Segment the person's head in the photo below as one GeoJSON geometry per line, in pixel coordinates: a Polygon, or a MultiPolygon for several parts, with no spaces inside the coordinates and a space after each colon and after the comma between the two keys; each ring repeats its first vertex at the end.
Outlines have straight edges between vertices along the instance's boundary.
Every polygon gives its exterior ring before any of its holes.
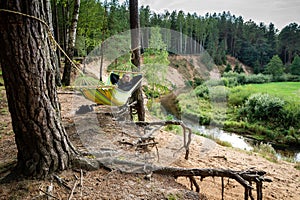
{"type": "Polygon", "coordinates": [[[130,75],[127,73],[123,75],[121,80],[122,80],[123,83],[130,82],[130,75]]]}

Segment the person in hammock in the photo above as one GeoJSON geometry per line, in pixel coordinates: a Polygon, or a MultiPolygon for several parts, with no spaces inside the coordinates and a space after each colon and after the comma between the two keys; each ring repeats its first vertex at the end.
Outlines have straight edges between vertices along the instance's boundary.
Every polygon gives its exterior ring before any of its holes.
{"type": "Polygon", "coordinates": [[[118,82],[117,84],[120,89],[127,91],[131,89],[133,85],[133,83],[132,83],[130,75],[127,73],[126,72],[118,82]]]}

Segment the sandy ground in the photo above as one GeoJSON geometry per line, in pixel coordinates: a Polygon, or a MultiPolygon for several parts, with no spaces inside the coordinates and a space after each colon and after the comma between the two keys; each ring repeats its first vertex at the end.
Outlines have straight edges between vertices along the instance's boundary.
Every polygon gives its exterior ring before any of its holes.
{"type": "MultiPolygon", "coordinates": [[[[26,180],[0,185],[0,199],[50,199],[45,193],[48,186],[53,185],[53,196],[58,199],[68,199],[72,193],[72,199],[221,199],[221,179],[217,177],[207,177],[202,181],[196,179],[201,189],[200,194],[189,190],[190,186],[188,179],[179,177],[176,181],[171,177],[153,175],[150,180],[145,179],[145,175],[120,173],[116,170],[108,171],[104,169],[90,172],[84,171],[81,176],[80,171],[69,170],[57,175],[65,180],[68,186],[72,188],[76,181],[82,180],[84,184],[75,188],[74,193],[59,184],[54,180],[39,181],[35,180],[26,180]]],[[[145,161],[176,167],[193,168],[217,168],[237,170],[257,169],[267,171],[265,177],[271,178],[274,182],[263,184],[263,199],[300,200],[300,171],[295,168],[296,164],[283,161],[271,162],[256,153],[243,151],[227,147],[223,147],[208,139],[193,134],[190,150],[189,160],[185,160],[183,151],[177,151],[182,145],[183,136],[177,135],[159,129],[155,134],[155,141],[158,142],[158,152],[160,159],[159,163],[157,160],[157,152],[155,148],[151,149],[150,154],[155,155],[148,161],[145,156],[145,161]]],[[[132,135],[136,131],[135,127],[124,126],[124,124],[113,120],[111,116],[107,114],[107,110],[99,107],[98,112],[102,110],[102,114],[97,116],[97,121],[99,125],[98,129],[89,123],[78,126],[78,122],[74,117],[74,101],[68,92],[60,92],[59,96],[61,104],[63,121],[70,138],[79,150],[83,151],[87,149],[86,141],[97,144],[97,149],[104,146],[103,138],[107,137],[110,138],[110,147],[119,148],[121,152],[128,152],[135,156],[134,150],[116,145],[120,138],[127,141],[128,135],[132,135]],[[82,135],[77,131],[84,127],[81,131],[99,130],[99,134],[95,134],[87,140],[83,139],[82,135]]],[[[0,167],[0,178],[4,177],[9,171],[15,162],[17,152],[8,112],[1,112],[0,167]]],[[[243,199],[244,188],[234,180],[230,179],[225,179],[225,194],[224,199],[229,200],[243,199]]],[[[5,109],[6,103],[1,102],[1,109],[5,109]]],[[[139,158],[144,154],[139,154],[139,158]]],[[[255,196],[255,188],[253,193],[255,196]]]]}

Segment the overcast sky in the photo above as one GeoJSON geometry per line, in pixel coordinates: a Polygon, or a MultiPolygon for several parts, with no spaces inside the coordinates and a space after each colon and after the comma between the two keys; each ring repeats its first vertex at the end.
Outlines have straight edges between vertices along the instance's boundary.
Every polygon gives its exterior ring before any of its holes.
{"type": "MultiPolygon", "coordinates": [[[[261,22],[268,26],[271,21],[275,26],[276,28],[280,30],[287,25],[294,22],[300,25],[300,0],[188,0],[184,1],[172,0],[139,0],[139,6],[144,5],[144,6],[149,5],[152,10],[158,13],[163,13],[166,9],[170,12],[174,10],[182,10],[186,13],[188,12],[193,13],[195,12],[199,15],[203,16],[207,13],[213,14],[214,12],[219,13],[230,11],[231,14],[237,16],[242,16],[245,21],[247,21],[251,19],[258,24],[261,22]]],[[[122,2],[125,0],[121,0],[118,2],[122,2]]]]}

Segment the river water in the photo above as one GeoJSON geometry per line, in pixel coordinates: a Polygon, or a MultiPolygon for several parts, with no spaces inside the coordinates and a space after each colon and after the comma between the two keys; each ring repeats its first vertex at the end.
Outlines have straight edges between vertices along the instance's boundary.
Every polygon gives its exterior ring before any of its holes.
{"type": "MultiPolygon", "coordinates": [[[[195,129],[201,133],[205,135],[208,135],[214,138],[218,139],[222,141],[229,142],[232,146],[233,147],[249,151],[253,150],[253,146],[255,145],[255,141],[252,140],[236,134],[227,132],[222,130],[218,128],[207,128],[204,126],[192,126],[191,128],[195,129]]],[[[276,152],[277,158],[282,159],[286,157],[293,158],[294,160],[295,161],[300,162],[300,150],[281,150],[274,148],[276,152]]]]}
{"type": "MultiPolygon", "coordinates": [[[[233,147],[249,151],[253,150],[254,145],[258,142],[250,139],[234,133],[230,133],[222,130],[218,128],[208,128],[205,126],[198,125],[198,122],[191,121],[191,119],[183,119],[183,122],[191,128],[201,133],[201,134],[208,135],[219,140],[229,142],[233,147]]],[[[164,109],[164,111],[166,114],[174,116],[174,118],[177,118],[178,112],[176,109],[175,103],[176,99],[176,95],[172,93],[162,98],[161,99],[161,104],[164,109]]],[[[284,150],[276,148],[277,147],[273,146],[276,152],[277,158],[280,159],[288,158],[288,159],[292,158],[295,162],[300,162],[300,146],[296,149],[284,149],[284,150]]]]}

